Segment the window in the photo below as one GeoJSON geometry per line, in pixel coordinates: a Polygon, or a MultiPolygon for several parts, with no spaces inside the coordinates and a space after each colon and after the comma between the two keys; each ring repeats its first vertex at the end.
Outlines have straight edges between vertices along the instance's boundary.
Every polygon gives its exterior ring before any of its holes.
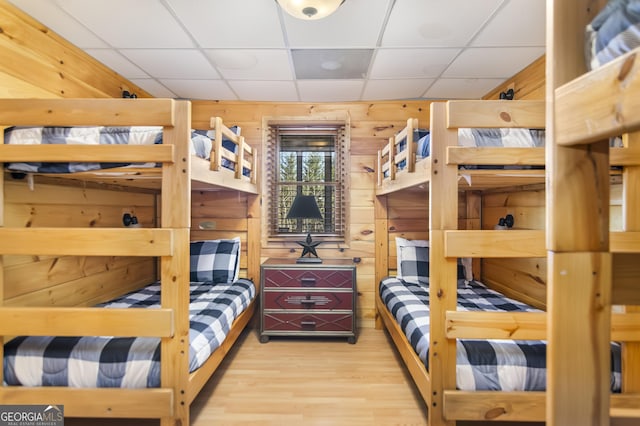
{"type": "Polygon", "coordinates": [[[347,222],[346,213],[346,198],[345,183],[349,174],[345,164],[347,148],[345,124],[273,124],[269,125],[266,155],[267,159],[268,219],[268,239],[273,240],[286,240],[289,236],[299,238],[301,234],[312,233],[315,239],[344,242],[347,222]],[[287,219],[286,217],[296,195],[314,195],[323,219],[287,219]]]}

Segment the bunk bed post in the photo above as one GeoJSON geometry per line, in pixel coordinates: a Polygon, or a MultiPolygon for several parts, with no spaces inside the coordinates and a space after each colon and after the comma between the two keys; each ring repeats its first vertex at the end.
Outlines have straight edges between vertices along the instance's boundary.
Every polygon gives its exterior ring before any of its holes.
{"type": "Polygon", "coordinates": [[[174,255],[161,258],[161,306],[173,310],[174,333],[172,337],[161,338],[161,387],[170,387],[173,391],[173,418],[161,418],[161,426],[189,425],[189,404],[187,400],[189,380],[189,307],[190,293],[189,276],[189,253],[191,205],[191,187],[190,176],[191,158],[189,144],[191,120],[191,104],[187,101],[175,101],[174,112],[175,122],[173,128],[165,128],[165,142],[174,145],[174,163],[163,163],[161,202],[161,226],[172,230],[173,238],[174,255]]]}
{"type": "Polygon", "coordinates": [[[235,177],[237,179],[241,179],[243,176],[243,167],[245,155],[245,140],[243,136],[240,136],[237,151],[238,151],[236,160],[235,177]]]}
{"type": "MultiPolygon", "coordinates": [[[[4,226],[4,171],[0,172],[0,228],[4,226]]],[[[4,305],[4,288],[5,284],[4,279],[4,256],[0,254],[0,306],[4,305]]],[[[4,336],[0,335],[0,365],[4,365],[4,336]]],[[[0,371],[0,383],[4,383],[4,367],[0,371]]],[[[4,143],[4,136],[0,142],[0,143],[4,143]]],[[[2,166],[5,166],[1,162],[2,166]]]]}
{"type": "Polygon", "coordinates": [[[415,172],[416,150],[417,140],[414,140],[414,132],[418,127],[418,119],[414,118],[409,118],[407,121],[407,127],[406,125],[407,132],[406,136],[407,146],[407,156],[406,160],[408,172],[415,172]]]}
{"type": "MultiPolygon", "coordinates": [[[[640,231],[640,217],[638,213],[640,210],[640,178],[640,166],[625,166],[623,173],[622,201],[623,209],[622,213],[623,231],[640,231]]],[[[640,392],[640,342],[624,342],[622,345],[622,393],[635,392],[640,392]]],[[[640,150],[640,132],[626,134],[625,149],[637,154],[640,150]]],[[[640,306],[625,306],[626,312],[640,312],[640,306]]]]}
{"type": "Polygon", "coordinates": [[[458,189],[457,180],[458,176],[457,165],[446,165],[446,146],[457,144],[457,130],[451,131],[445,128],[446,104],[441,102],[433,102],[430,109],[431,119],[430,123],[431,139],[439,142],[432,145],[429,160],[431,164],[431,174],[429,182],[429,200],[430,280],[429,284],[430,322],[430,338],[428,360],[428,368],[431,385],[431,403],[428,409],[428,422],[429,426],[446,425],[453,425],[456,421],[447,421],[444,417],[444,390],[456,390],[456,340],[446,338],[446,311],[455,311],[457,302],[457,258],[445,258],[445,231],[458,229],[458,189]]]}
{"type": "Polygon", "coordinates": [[[260,273],[261,227],[261,199],[260,195],[249,194],[247,197],[247,220],[248,224],[247,229],[247,277],[253,281],[257,287],[260,283],[260,273]]]}
{"type": "MultiPolygon", "coordinates": [[[[389,234],[388,221],[387,196],[376,196],[374,199],[374,206],[375,260],[375,284],[380,283],[383,278],[389,275],[389,234]]],[[[379,297],[376,297],[375,316],[374,320],[376,329],[382,329],[382,322],[379,313],[379,297]]],[[[376,294],[379,294],[379,289],[375,288],[376,294]]]]}
{"type": "Polygon", "coordinates": [[[395,180],[396,175],[395,154],[396,145],[395,144],[395,137],[390,137],[389,140],[389,150],[388,154],[389,168],[389,180],[391,181],[395,180]]]}
{"type": "Polygon", "coordinates": [[[547,387],[546,400],[546,422],[552,426],[573,424],[605,426],[609,424],[610,391],[608,386],[610,371],[611,256],[609,250],[609,141],[600,141],[589,145],[561,146],[557,144],[555,105],[555,90],[585,72],[583,40],[584,29],[589,20],[591,2],[587,0],[547,0],[546,121],[547,140],[546,149],[547,191],[546,228],[546,242],[548,257],[547,387]]]}
{"type": "Polygon", "coordinates": [[[215,138],[214,143],[212,146],[211,159],[210,163],[211,163],[210,169],[213,171],[218,171],[222,163],[222,140],[223,136],[222,129],[222,117],[216,117],[211,120],[216,124],[214,124],[215,138]]]}

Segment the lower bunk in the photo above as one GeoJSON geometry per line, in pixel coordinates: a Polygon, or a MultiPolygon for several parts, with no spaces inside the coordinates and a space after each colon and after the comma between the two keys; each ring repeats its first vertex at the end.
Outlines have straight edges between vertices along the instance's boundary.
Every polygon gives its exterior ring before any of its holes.
{"type": "MultiPolygon", "coordinates": [[[[545,418],[546,358],[546,342],[542,340],[476,339],[458,339],[456,343],[456,366],[455,389],[438,389],[438,385],[432,382],[428,367],[431,342],[429,334],[430,315],[429,304],[429,284],[407,281],[393,277],[386,277],[380,283],[376,298],[377,312],[392,339],[426,404],[430,408],[435,402],[434,394],[444,391],[443,424],[448,421],[463,420],[536,421],[543,422],[545,418]]],[[[542,312],[537,309],[498,293],[479,282],[459,279],[457,293],[457,311],[506,312],[542,312]]],[[[609,385],[611,392],[617,393],[621,392],[621,346],[617,343],[611,343],[611,372],[609,385]]]]}
{"type": "MultiPolygon", "coordinates": [[[[161,418],[174,418],[172,393],[161,387],[161,337],[89,336],[18,336],[6,342],[4,348],[4,391],[8,403],[13,392],[17,400],[40,404],[63,405],[65,417],[161,418]]],[[[190,404],[221,362],[251,318],[255,310],[256,288],[251,279],[239,278],[232,282],[190,282],[189,329],[188,345],[189,382],[184,395],[186,406],[190,404]]],[[[157,282],[97,306],[113,311],[120,309],[161,309],[161,284],[157,282]]],[[[80,323],[77,330],[83,330],[80,323]]]]}

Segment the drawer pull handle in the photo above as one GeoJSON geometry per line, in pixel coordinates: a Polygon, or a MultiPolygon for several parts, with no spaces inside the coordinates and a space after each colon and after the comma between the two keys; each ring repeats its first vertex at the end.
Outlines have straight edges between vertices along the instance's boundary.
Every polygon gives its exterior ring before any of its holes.
{"type": "Polygon", "coordinates": [[[300,325],[304,328],[315,328],[316,324],[316,322],[314,321],[301,321],[300,325]]]}
{"type": "Polygon", "coordinates": [[[316,279],[312,277],[304,277],[300,279],[301,285],[304,287],[314,287],[316,283],[316,279]]]}
{"type": "Polygon", "coordinates": [[[316,303],[316,301],[315,300],[307,299],[303,299],[299,301],[301,302],[300,303],[304,305],[315,305],[316,303]]]}

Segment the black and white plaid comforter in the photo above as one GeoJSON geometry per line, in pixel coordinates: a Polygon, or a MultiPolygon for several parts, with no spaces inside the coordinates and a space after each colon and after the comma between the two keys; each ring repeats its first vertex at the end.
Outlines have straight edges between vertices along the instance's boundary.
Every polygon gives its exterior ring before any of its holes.
{"type": "MultiPolygon", "coordinates": [[[[5,384],[29,386],[109,387],[135,388],[156,387],[160,386],[160,339],[143,337],[60,337],[25,336],[12,339],[5,345],[4,368],[5,384]]],[[[195,371],[223,342],[235,318],[246,309],[256,293],[254,283],[245,279],[230,284],[191,283],[190,312],[190,346],[189,357],[190,371],[195,371]]],[[[160,284],[156,283],[99,306],[111,308],[160,308],[160,284]]]]}
{"type": "MultiPolygon", "coordinates": [[[[36,145],[43,144],[100,145],[114,145],[118,144],[139,145],[162,144],[163,128],[156,126],[102,127],[57,127],[53,126],[35,127],[23,127],[15,126],[5,130],[4,139],[6,144],[36,145]]],[[[89,162],[55,163],[30,162],[26,163],[11,163],[7,165],[8,170],[30,173],[65,173],[80,172],[128,166],[143,167],[156,167],[155,163],[132,164],[128,163],[103,163],[89,162]]],[[[196,130],[192,130],[190,152],[200,158],[209,159],[212,147],[212,132],[196,130]]],[[[225,137],[222,142],[224,148],[235,152],[235,145],[225,137]]],[[[233,168],[233,164],[223,164],[224,167],[233,168]]]]}
{"type": "MultiPolygon", "coordinates": [[[[457,344],[457,356],[456,383],[459,390],[501,390],[505,391],[546,390],[546,343],[542,341],[487,340],[458,339],[457,344]]],[[[429,299],[428,286],[406,283],[393,277],[387,277],[380,282],[380,292],[382,300],[400,325],[412,347],[428,369],[429,331],[429,299]]],[[[508,298],[473,281],[468,287],[458,289],[458,310],[467,311],[539,311],[532,307],[508,298]]],[[[621,382],[620,346],[612,343],[612,359],[611,390],[619,393],[621,382]]]]}

